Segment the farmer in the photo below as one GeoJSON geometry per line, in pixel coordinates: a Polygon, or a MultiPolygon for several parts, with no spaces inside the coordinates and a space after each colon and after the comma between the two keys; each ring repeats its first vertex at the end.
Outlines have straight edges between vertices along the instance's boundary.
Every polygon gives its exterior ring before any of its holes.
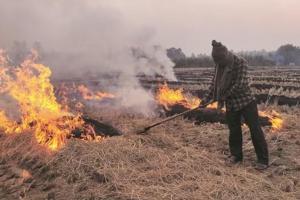
{"type": "Polygon", "coordinates": [[[257,105],[254,97],[251,92],[247,75],[247,64],[245,60],[229,51],[223,44],[214,40],[212,42],[212,57],[216,65],[214,77],[208,92],[201,104],[203,105],[210,101],[217,101],[219,111],[226,104],[226,119],[229,129],[229,146],[231,155],[228,160],[228,162],[234,164],[242,162],[243,158],[242,145],[242,140],[241,117],[243,117],[250,130],[252,140],[255,150],[257,158],[257,163],[255,168],[259,170],[263,170],[267,168],[269,163],[268,149],[264,134],[260,126],[259,121],[257,105]]]}

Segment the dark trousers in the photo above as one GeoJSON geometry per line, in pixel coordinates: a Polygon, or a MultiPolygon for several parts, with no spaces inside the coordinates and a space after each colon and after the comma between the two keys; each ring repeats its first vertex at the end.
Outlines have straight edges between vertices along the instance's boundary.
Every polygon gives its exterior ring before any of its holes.
{"type": "Polygon", "coordinates": [[[237,159],[241,160],[243,159],[242,144],[242,136],[241,121],[241,117],[243,117],[246,123],[250,130],[252,140],[255,150],[257,156],[258,162],[264,164],[268,164],[269,160],[268,149],[264,134],[259,123],[259,119],[256,101],[253,101],[241,110],[237,111],[226,111],[226,118],[228,126],[230,131],[229,138],[229,144],[231,155],[235,156],[237,159]]]}

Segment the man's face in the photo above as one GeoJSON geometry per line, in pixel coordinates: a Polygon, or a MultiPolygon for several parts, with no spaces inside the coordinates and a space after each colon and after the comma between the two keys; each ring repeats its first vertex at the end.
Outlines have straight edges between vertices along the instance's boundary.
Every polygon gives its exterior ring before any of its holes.
{"type": "Polygon", "coordinates": [[[219,55],[214,55],[213,58],[214,62],[220,66],[225,67],[228,63],[227,54],[217,54],[219,55]]]}

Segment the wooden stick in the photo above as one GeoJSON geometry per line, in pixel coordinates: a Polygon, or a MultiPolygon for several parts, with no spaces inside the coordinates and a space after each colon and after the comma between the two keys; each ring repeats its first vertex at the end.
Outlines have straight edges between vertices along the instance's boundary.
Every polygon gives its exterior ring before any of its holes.
{"type": "Polygon", "coordinates": [[[190,110],[187,110],[181,113],[177,114],[176,114],[165,119],[150,125],[146,127],[141,130],[137,131],[137,134],[144,134],[149,130],[152,128],[157,126],[161,124],[174,119],[180,116],[182,116],[186,114],[196,110],[199,109],[204,108],[213,102],[209,102],[209,103],[202,105],[201,105],[198,107],[194,108],[190,110]]]}

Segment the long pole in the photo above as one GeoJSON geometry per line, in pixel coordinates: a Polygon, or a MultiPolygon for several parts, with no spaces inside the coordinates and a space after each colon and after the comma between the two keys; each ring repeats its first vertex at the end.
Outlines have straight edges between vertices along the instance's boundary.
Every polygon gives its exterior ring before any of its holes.
{"type": "Polygon", "coordinates": [[[209,103],[202,105],[198,107],[194,108],[190,110],[187,110],[181,113],[177,114],[176,114],[165,119],[158,122],[152,124],[137,132],[137,134],[144,134],[149,130],[152,128],[157,126],[161,124],[174,119],[180,116],[182,116],[186,114],[196,110],[199,109],[204,108],[208,105],[212,103],[213,102],[209,102],[209,103]]]}

